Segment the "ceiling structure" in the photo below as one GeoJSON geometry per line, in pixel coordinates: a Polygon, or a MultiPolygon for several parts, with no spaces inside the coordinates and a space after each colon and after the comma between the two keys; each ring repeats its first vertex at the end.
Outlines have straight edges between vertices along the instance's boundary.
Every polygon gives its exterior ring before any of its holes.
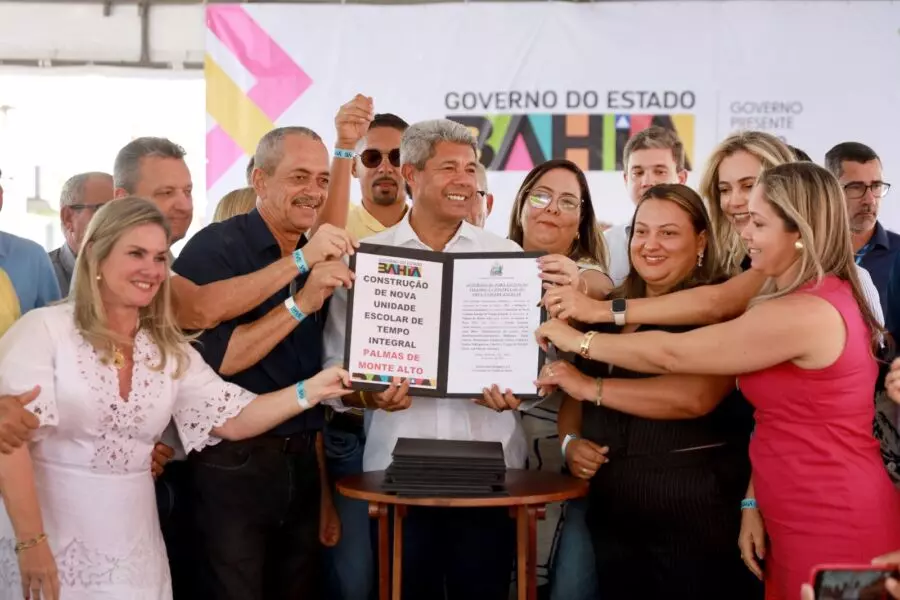
{"type": "MultiPolygon", "coordinates": [[[[165,71],[194,71],[203,69],[204,43],[204,4],[226,4],[245,3],[240,0],[82,0],[0,0],[0,67],[48,68],[53,67],[110,67],[165,71]]],[[[443,2],[541,2],[561,0],[264,0],[268,4],[276,3],[401,5],[443,2]]],[[[590,3],[701,1],[713,0],[562,0],[567,2],[590,3]]],[[[829,0],[806,0],[812,10],[814,3],[829,0]]],[[[757,0],[761,4],[783,0],[757,0]]],[[[895,2],[899,0],[866,0],[880,2],[895,2]]],[[[720,2],[743,1],[747,0],[714,0],[720,2]]]]}

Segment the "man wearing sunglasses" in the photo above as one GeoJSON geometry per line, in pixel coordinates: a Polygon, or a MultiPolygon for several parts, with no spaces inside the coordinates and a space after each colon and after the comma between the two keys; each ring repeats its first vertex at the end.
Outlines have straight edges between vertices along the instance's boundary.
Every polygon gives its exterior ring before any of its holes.
{"type": "Polygon", "coordinates": [[[375,114],[365,135],[355,142],[351,140],[341,141],[342,147],[352,148],[356,151],[351,164],[351,174],[359,180],[362,199],[360,204],[350,208],[347,220],[347,230],[359,240],[391,227],[403,219],[407,209],[405,184],[400,173],[400,141],[403,133],[408,127],[407,122],[395,115],[389,113],[375,114]]]}
{"type": "Polygon", "coordinates": [[[90,220],[98,209],[114,197],[114,187],[112,175],[100,172],[88,172],[73,176],[64,183],[60,199],[60,216],[61,226],[65,239],[63,245],[49,253],[50,260],[53,265],[63,298],[68,296],[75,263],[75,258],[80,247],[90,220]]]}
{"type": "Polygon", "coordinates": [[[884,313],[888,316],[888,285],[895,257],[900,251],[900,235],[886,229],[878,220],[881,200],[890,191],[890,184],[884,181],[881,160],[872,148],[857,142],[844,142],[833,147],[825,154],[825,165],[838,179],[844,194],[847,205],[856,263],[868,271],[878,291],[884,313]]]}

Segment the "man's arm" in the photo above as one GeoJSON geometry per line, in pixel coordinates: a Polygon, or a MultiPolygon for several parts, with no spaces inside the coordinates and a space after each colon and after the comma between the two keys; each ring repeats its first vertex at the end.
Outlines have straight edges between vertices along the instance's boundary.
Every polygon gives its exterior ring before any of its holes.
{"type": "MultiPolygon", "coordinates": [[[[220,323],[236,318],[250,311],[288,285],[299,273],[297,264],[293,255],[287,255],[257,272],[209,283],[202,286],[176,274],[171,278],[174,301],[179,326],[186,330],[212,329],[220,323]]],[[[307,265],[311,269],[321,262],[352,252],[359,244],[344,230],[329,225],[322,228],[301,250],[307,265]]]]}
{"type": "Polygon", "coordinates": [[[176,274],[172,276],[171,281],[176,318],[180,327],[187,331],[210,329],[222,322],[235,318],[250,311],[288,285],[299,273],[292,256],[287,256],[256,272],[200,286],[187,279],[176,274]]]}
{"type": "MultiPolygon", "coordinates": [[[[326,202],[320,211],[314,231],[321,225],[329,224],[342,229],[346,227],[350,203],[351,169],[353,158],[343,158],[333,157],[331,164],[331,170],[326,202]]],[[[366,133],[374,115],[372,99],[358,93],[353,99],[341,107],[335,118],[336,136],[336,148],[354,151],[358,142],[366,133]]]]}
{"type": "MultiPolygon", "coordinates": [[[[222,362],[218,370],[221,375],[228,376],[242,371],[258,363],[299,324],[285,306],[277,306],[261,318],[253,322],[238,326],[230,335],[222,362]]],[[[298,308],[305,315],[309,315],[319,310],[336,287],[351,287],[352,275],[347,266],[342,261],[330,261],[317,264],[312,270],[304,286],[298,292],[294,299],[298,308]]]]}

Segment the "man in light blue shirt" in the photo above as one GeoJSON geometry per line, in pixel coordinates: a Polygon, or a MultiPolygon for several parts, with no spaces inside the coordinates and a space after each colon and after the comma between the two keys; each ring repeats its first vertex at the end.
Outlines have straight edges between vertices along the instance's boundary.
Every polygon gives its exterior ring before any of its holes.
{"type": "MultiPolygon", "coordinates": [[[[12,283],[19,301],[20,314],[24,314],[30,310],[41,307],[60,299],[60,290],[53,268],[44,249],[36,243],[5,232],[0,232],[0,269],[4,270],[12,283]]],[[[3,188],[0,184],[0,212],[3,206],[3,188]]]]}
{"type": "Polygon", "coordinates": [[[0,232],[0,267],[7,273],[14,287],[19,301],[21,314],[59,300],[61,296],[57,279],[51,263],[45,250],[35,242],[4,232],[0,232]]]}

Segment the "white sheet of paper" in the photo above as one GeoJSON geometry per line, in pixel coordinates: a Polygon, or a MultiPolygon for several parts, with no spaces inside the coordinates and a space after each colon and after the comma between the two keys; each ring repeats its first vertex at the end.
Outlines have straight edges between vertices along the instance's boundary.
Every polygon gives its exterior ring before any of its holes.
{"type": "Polygon", "coordinates": [[[519,395],[536,393],[535,382],[540,349],[533,334],[540,324],[541,310],[537,305],[541,297],[541,282],[535,258],[497,259],[496,258],[458,260],[455,264],[453,286],[453,307],[451,318],[447,389],[448,394],[468,393],[498,385],[501,391],[508,389],[519,395]]]}
{"type": "Polygon", "coordinates": [[[437,333],[440,328],[441,291],[443,279],[443,267],[441,263],[363,253],[356,256],[356,272],[349,363],[351,380],[361,382],[390,382],[392,377],[408,378],[412,388],[436,389],[439,363],[437,333]]]}

